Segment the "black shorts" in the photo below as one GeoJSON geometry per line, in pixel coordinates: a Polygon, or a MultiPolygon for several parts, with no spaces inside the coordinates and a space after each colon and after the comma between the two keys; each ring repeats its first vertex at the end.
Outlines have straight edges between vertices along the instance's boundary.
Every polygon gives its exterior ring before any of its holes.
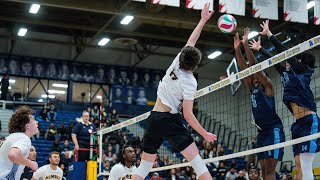
{"type": "Polygon", "coordinates": [[[158,112],[152,111],[150,115],[146,121],[147,125],[142,144],[143,151],[150,154],[156,154],[158,149],[159,149],[164,140],[168,140],[177,150],[182,151],[194,142],[190,134],[187,130],[183,125],[181,121],[181,114],[172,114],[168,112],[158,112]]]}

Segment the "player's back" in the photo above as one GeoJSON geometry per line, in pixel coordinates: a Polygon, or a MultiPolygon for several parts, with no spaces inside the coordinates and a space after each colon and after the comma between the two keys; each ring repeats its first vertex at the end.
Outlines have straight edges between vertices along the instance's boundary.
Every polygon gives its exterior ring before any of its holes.
{"type": "Polygon", "coordinates": [[[27,158],[28,157],[31,144],[30,138],[23,133],[11,133],[0,146],[0,180],[5,179],[11,180],[16,179],[20,179],[20,177],[22,173],[25,166],[17,164],[14,164],[8,157],[8,153],[11,148],[16,147],[20,149],[22,154],[27,158]]]}

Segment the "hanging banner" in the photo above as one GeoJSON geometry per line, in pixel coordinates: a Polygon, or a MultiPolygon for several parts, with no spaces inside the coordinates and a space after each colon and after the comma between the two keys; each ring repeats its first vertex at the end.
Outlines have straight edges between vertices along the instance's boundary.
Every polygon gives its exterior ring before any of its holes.
{"type": "Polygon", "coordinates": [[[314,13],[314,24],[316,25],[320,25],[320,0],[315,0],[314,13]]]}
{"type": "Polygon", "coordinates": [[[212,11],[213,11],[213,8],[214,0],[186,0],[186,8],[193,9],[202,10],[204,6],[206,3],[210,3],[210,5],[209,10],[212,11]]]}
{"type": "Polygon", "coordinates": [[[151,0],[153,4],[167,5],[168,6],[180,7],[180,0],[151,0]]]}
{"type": "Polygon", "coordinates": [[[270,19],[274,20],[278,20],[278,0],[253,0],[253,7],[252,11],[253,17],[257,18],[270,19]]]}
{"type": "Polygon", "coordinates": [[[245,0],[220,0],[219,3],[219,12],[224,13],[239,15],[244,16],[245,14],[245,0]]]}
{"type": "Polygon", "coordinates": [[[303,23],[308,23],[308,11],[307,6],[308,0],[284,0],[284,21],[296,22],[303,23]]]}

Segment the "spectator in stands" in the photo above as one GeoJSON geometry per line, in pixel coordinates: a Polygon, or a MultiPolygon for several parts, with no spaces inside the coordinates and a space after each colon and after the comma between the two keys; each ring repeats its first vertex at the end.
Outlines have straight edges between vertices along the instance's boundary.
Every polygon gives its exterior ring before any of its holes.
{"type": "Polygon", "coordinates": [[[115,165],[118,161],[118,159],[117,154],[112,154],[112,158],[110,162],[111,166],[111,167],[115,165]]]}
{"type": "Polygon", "coordinates": [[[198,180],[197,177],[198,176],[194,173],[193,173],[190,180],[198,180]]]}
{"type": "Polygon", "coordinates": [[[40,114],[43,120],[49,120],[47,118],[47,114],[48,110],[47,105],[44,105],[42,109],[40,114]]]}
{"type": "Polygon", "coordinates": [[[50,108],[48,109],[47,116],[48,120],[53,121],[55,121],[57,116],[57,114],[54,104],[52,104],[54,103],[50,104],[50,108]]]}
{"type": "Polygon", "coordinates": [[[251,167],[249,171],[249,180],[259,180],[260,173],[260,169],[257,167],[251,167]]]}
{"type": "Polygon", "coordinates": [[[235,180],[248,180],[246,177],[246,175],[244,171],[242,170],[240,170],[238,174],[238,175],[235,180]]]}
{"type": "Polygon", "coordinates": [[[72,121],[72,124],[71,122],[67,128],[67,132],[66,130],[67,135],[67,139],[70,140],[71,140],[71,136],[73,127],[74,127],[74,123],[72,121]]]}
{"type": "Polygon", "coordinates": [[[57,132],[59,139],[59,140],[63,141],[67,139],[67,130],[64,126],[64,124],[62,121],[59,127],[58,126],[57,132]]]}
{"type": "Polygon", "coordinates": [[[162,176],[161,178],[157,172],[154,172],[150,180],[162,180],[162,176]]]}
{"type": "MultiPolygon", "coordinates": [[[[247,162],[247,169],[251,168],[250,167],[250,165],[251,163],[256,164],[256,154],[252,154],[250,155],[249,155],[246,157],[247,159],[246,158],[247,162]]],[[[256,146],[256,137],[252,137],[250,142],[249,142],[247,146],[247,150],[250,150],[255,148],[256,146]]]]}
{"type": "Polygon", "coordinates": [[[116,109],[113,109],[110,115],[111,123],[113,125],[117,124],[115,123],[118,122],[119,122],[119,117],[116,109]]]}
{"type": "Polygon", "coordinates": [[[187,166],[187,168],[186,166],[182,172],[182,176],[186,179],[191,179],[193,173],[193,169],[192,171],[191,167],[187,166]]]}
{"type": "Polygon", "coordinates": [[[111,146],[111,144],[109,142],[107,136],[104,140],[104,142],[102,146],[102,148],[105,152],[106,155],[107,153],[109,146],[111,146]]]}
{"type": "Polygon", "coordinates": [[[238,175],[234,167],[231,167],[229,171],[227,172],[226,177],[227,180],[235,180],[238,175]]]}
{"type": "Polygon", "coordinates": [[[69,145],[69,141],[68,140],[64,140],[64,144],[60,146],[60,150],[63,152],[67,151],[71,151],[74,149],[69,145]]]}
{"type": "Polygon", "coordinates": [[[57,130],[56,130],[54,122],[51,122],[49,127],[46,132],[45,137],[46,140],[50,140],[52,141],[56,139],[57,134],[57,130]]]}
{"type": "MultiPolygon", "coordinates": [[[[88,161],[90,157],[89,158],[90,152],[88,151],[79,151],[79,148],[84,148],[89,149],[90,147],[90,135],[96,132],[96,128],[93,124],[89,123],[89,112],[85,111],[82,114],[82,122],[78,122],[74,127],[72,131],[72,140],[75,146],[74,149],[75,153],[78,153],[78,161],[88,161]]],[[[98,140],[97,142],[99,143],[99,138],[97,138],[98,140]]]]}
{"type": "Polygon", "coordinates": [[[134,142],[133,140],[132,145],[135,149],[138,145],[140,147],[141,146],[141,142],[140,137],[136,135],[134,138],[134,142]]]}
{"type": "Polygon", "coordinates": [[[111,166],[110,161],[106,160],[104,165],[104,169],[106,172],[110,172],[111,168],[111,166]]]}
{"type": "MultiPolygon", "coordinates": [[[[29,167],[25,167],[21,176],[20,180],[31,179],[33,175],[34,171],[29,167]]],[[[35,162],[36,162],[37,152],[36,153],[36,149],[33,145],[32,147],[31,145],[29,154],[28,159],[35,162]]]]}
{"type": "Polygon", "coordinates": [[[99,118],[100,113],[97,105],[94,105],[94,107],[91,111],[91,117],[93,117],[96,121],[96,119],[100,119],[99,118]]]}
{"type": "Polygon", "coordinates": [[[226,177],[226,175],[228,171],[226,167],[225,168],[225,163],[224,161],[220,161],[219,164],[218,168],[217,169],[217,180],[224,180],[226,177]]]}
{"type": "Polygon", "coordinates": [[[1,81],[1,100],[7,100],[8,91],[9,83],[9,77],[8,75],[4,75],[1,81]]]}
{"type": "Polygon", "coordinates": [[[136,160],[136,167],[139,167],[141,162],[141,158],[137,159],[136,160]]]}
{"type": "Polygon", "coordinates": [[[53,145],[52,144],[50,152],[54,152],[55,151],[60,153],[61,151],[59,144],[59,140],[57,139],[55,139],[53,145]]]}
{"type": "Polygon", "coordinates": [[[291,177],[291,172],[288,170],[287,165],[286,163],[283,163],[279,172],[280,177],[281,177],[285,175],[288,175],[286,176],[290,175],[291,177]]]}
{"type": "MultiPolygon", "coordinates": [[[[106,156],[107,161],[110,161],[108,162],[112,161],[112,157],[113,153],[110,151],[106,153],[107,157],[106,156]]],[[[111,164],[111,166],[112,166],[112,165],[111,164]]]]}
{"type": "Polygon", "coordinates": [[[68,166],[72,161],[70,151],[64,151],[62,154],[60,161],[60,164],[64,164],[65,168],[65,170],[68,170],[68,166]]]}
{"type": "Polygon", "coordinates": [[[63,171],[63,175],[62,180],[65,180],[67,176],[67,171],[65,167],[67,167],[65,165],[60,163],[60,166],[59,166],[62,171],[63,171]]]}
{"type": "Polygon", "coordinates": [[[178,176],[175,168],[174,168],[170,170],[170,172],[169,176],[167,176],[166,180],[179,180],[179,177],[178,176]]]}
{"type": "MultiPolygon", "coordinates": [[[[102,118],[107,118],[107,113],[105,107],[102,107],[101,112],[102,118]]],[[[106,122],[105,120],[104,122],[106,122]]]]}

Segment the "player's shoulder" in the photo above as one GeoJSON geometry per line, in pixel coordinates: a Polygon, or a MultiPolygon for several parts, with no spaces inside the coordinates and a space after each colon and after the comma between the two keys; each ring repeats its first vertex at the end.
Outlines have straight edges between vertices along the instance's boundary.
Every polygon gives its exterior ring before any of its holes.
{"type": "Polygon", "coordinates": [[[57,171],[62,174],[63,174],[63,170],[59,167],[57,167],[57,171]]]}
{"type": "Polygon", "coordinates": [[[181,75],[181,80],[183,81],[180,81],[184,84],[193,86],[197,86],[197,81],[194,76],[193,74],[186,74],[182,76],[181,75]]]}
{"type": "Polygon", "coordinates": [[[111,168],[114,169],[124,169],[124,166],[120,163],[116,164],[111,168]]]}

